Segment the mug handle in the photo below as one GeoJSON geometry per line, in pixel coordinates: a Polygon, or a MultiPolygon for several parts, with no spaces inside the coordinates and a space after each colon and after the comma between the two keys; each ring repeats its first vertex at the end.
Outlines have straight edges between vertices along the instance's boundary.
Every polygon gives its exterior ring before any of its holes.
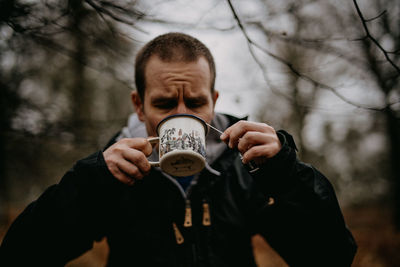
{"type": "MultiPolygon", "coordinates": [[[[149,144],[154,144],[159,142],[160,140],[160,138],[158,137],[151,137],[147,138],[147,141],[151,143],[149,144]]],[[[160,166],[160,162],[159,161],[155,162],[149,161],[150,165],[154,167],[158,167],[160,166]]]]}

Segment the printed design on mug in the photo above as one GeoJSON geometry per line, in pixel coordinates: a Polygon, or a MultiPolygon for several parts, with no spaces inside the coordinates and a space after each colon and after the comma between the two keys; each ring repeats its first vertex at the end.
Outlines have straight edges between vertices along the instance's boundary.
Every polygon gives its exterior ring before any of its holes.
{"type": "Polygon", "coordinates": [[[173,162],[171,162],[171,166],[177,171],[191,170],[194,163],[194,161],[184,156],[180,156],[173,162]]]}
{"type": "Polygon", "coordinates": [[[160,141],[160,157],[167,153],[171,151],[178,150],[191,150],[196,152],[200,154],[205,158],[205,147],[198,131],[193,130],[189,133],[183,132],[184,131],[180,128],[176,134],[176,127],[168,129],[165,129],[161,136],[160,141]]]}

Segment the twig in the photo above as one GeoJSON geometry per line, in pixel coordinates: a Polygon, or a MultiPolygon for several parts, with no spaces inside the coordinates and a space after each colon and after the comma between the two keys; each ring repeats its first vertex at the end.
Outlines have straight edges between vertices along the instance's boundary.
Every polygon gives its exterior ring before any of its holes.
{"type": "Polygon", "coordinates": [[[369,22],[381,17],[382,16],[388,11],[386,10],[385,10],[378,15],[374,17],[369,19],[365,19],[366,22],[369,22]]]}
{"type": "MultiPolygon", "coordinates": [[[[365,19],[358,5],[357,0],[353,0],[357,13],[361,20],[361,22],[365,31],[366,35],[366,37],[372,41],[382,52],[384,55],[386,59],[396,70],[400,75],[400,69],[390,58],[388,54],[389,54],[379,43],[370,33],[368,28],[367,23],[369,21],[373,19],[367,20],[365,19]]],[[[386,12],[384,12],[377,16],[378,17],[379,17],[385,13],[386,12]]]]}
{"type": "MultiPolygon", "coordinates": [[[[135,29],[145,33],[145,31],[136,26],[134,22],[126,19],[115,14],[102,6],[97,5],[94,1],[90,0],[85,0],[89,5],[99,13],[102,13],[108,16],[114,20],[118,22],[123,23],[135,28],[135,29]]],[[[116,8],[115,4],[111,7],[116,8]]],[[[127,10],[125,11],[128,13],[131,11],[127,10]]],[[[123,9],[122,6],[121,9],[123,9]]]]}

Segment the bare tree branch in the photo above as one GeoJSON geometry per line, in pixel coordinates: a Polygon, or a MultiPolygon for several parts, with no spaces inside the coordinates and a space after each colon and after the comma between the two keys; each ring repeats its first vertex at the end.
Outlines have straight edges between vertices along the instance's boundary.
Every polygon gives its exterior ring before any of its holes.
{"type": "Polygon", "coordinates": [[[85,0],[90,6],[100,14],[104,14],[116,21],[122,23],[129,25],[135,28],[135,29],[145,33],[145,31],[141,29],[136,25],[134,21],[125,18],[117,15],[103,6],[104,5],[110,6],[115,9],[117,9],[120,11],[124,11],[127,15],[131,14],[133,18],[141,19],[144,15],[142,13],[138,13],[130,10],[105,1],[100,1],[100,5],[96,4],[94,1],[90,0],[85,0]]]}
{"type": "MultiPolygon", "coordinates": [[[[400,75],[400,68],[390,59],[389,54],[379,43],[370,33],[367,24],[368,20],[365,19],[358,5],[357,0],[353,0],[357,13],[360,18],[362,24],[366,34],[366,37],[369,39],[381,50],[384,55],[386,59],[396,70],[400,75]]],[[[380,17],[384,12],[377,16],[380,17]]]]}
{"type": "Polygon", "coordinates": [[[357,63],[357,68],[364,68],[368,71],[365,67],[365,62],[355,56],[330,45],[326,42],[337,41],[353,41],[346,38],[338,37],[334,38],[322,39],[314,39],[294,37],[286,34],[274,32],[264,27],[261,22],[255,21],[247,22],[246,20],[246,24],[254,26],[258,29],[262,31],[266,36],[275,38],[279,40],[284,42],[293,44],[307,49],[311,49],[319,53],[324,52],[322,53],[333,55],[338,57],[354,65],[357,63]]]}
{"type": "Polygon", "coordinates": [[[385,10],[378,15],[372,18],[364,20],[367,22],[369,22],[379,18],[384,15],[387,11],[388,10],[385,10]]]}
{"type": "MultiPolygon", "coordinates": [[[[253,58],[262,70],[265,78],[267,77],[264,73],[264,68],[262,64],[255,54],[252,48],[254,46],[267,55],[273,58],[279,62],[287,66],[291,70],[293,74],[304,80],[313,84],[314,86],[331,91],[335,95],[343,101],[355,107],[375,111],[382,111],[387,107],[373,107],[364,105],[350,100],[341,94],[333,87],[317,81],[307,75],[303,74],[299,71],[289,62],[275,54],[269,51],[265,48],[253,41],[249,36],[238,15],[235,9],[232,4],[231,0],[227,0],[228,4],[235,19],[237,23],[239,28],[244,36],[248,44],[249,50],[253,58]]],[[[279,92],[280,95],[284,95],[283,93],[279,92]]]]}

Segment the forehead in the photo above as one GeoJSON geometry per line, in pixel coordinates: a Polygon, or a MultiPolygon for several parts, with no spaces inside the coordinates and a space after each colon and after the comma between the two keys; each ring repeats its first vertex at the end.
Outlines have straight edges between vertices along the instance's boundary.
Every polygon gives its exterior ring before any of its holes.
{"type": "Polygon", "coordinates": [[[182,87],[186,88],[190,91],[202,91],[204,89],[211,93],[211,76],[209,64],[204,57],[200,57],[195,61],[191,61],[187,62],[183,61],[163,61],[157,56],[152,56],[148,62],[145,71],[146,88],[145,95],[156,89],[164,91],[170,91],[182,87]]]}

